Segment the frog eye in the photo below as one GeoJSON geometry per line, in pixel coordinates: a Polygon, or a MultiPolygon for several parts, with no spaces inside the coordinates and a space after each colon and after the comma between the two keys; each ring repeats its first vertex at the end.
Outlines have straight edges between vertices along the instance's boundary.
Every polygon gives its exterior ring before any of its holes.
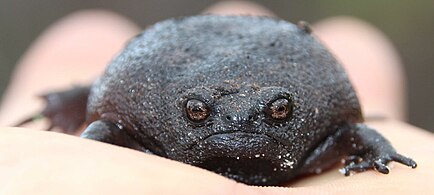
{"type": "Polygon", "coordinates": [[[186,112],[189,119],[194,122],[199,122],[203,121],[208,118],[211,112],[211,110],[209,106],[205,103],[199,100],[195,99],[190,99],[192,100],[188,100],[186,104],[186,112]]]}
{"type": "Polygon", "coordinates": [[[284,98],[280,98],[275,100],[269,104],[266,110],[266,112],[272,120],[281,121],[286,119],[291,115],[292,111],[292,107],[291,103],[288,99],[284,98]]]}

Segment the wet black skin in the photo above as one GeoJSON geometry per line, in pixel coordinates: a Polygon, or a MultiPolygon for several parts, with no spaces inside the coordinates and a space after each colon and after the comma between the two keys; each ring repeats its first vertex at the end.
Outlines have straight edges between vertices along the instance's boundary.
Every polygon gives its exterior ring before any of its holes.
{"type": "MultiPolygon", "coordinates": [[[[363,124],[363,118],[356,94],[343,69],[325,47],[310,34],[311,30],[304,21],[297,26],[282,20],[262,17],[222,16],[195,16],[164,21],[154,25],[130,41],[126,48],[114,59],[105,72],[90,88],[74,89],[83,92],[81,98],[90,90],[89,98],[81,104],[83,109],[87,104],[87,128],[81,136],[87,138],[131,148],[201,167],[247,184],[262,185],[280,185],[300,175],[319,173],[342,160],[347,159],[343,172],[347,176],[351,171],[360,172],[373,168],[382,173],[388,173],[387,163],[396,161],[414,168],[417,164],[412,160],[399,154],[383,136],[363,124]]],[[[52,120],[53,125],[71,129],[76,122],[57,122],[52,120]]],[[[49,105],[46,110],[54,112],[49,105]]]]}

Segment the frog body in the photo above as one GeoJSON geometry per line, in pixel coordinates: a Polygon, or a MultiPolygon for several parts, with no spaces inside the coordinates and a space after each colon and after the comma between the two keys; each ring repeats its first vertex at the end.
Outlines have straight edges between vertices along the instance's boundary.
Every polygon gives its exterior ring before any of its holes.
{"type": "Polygon", "coordinates": [[[348,162],[342,170],[347,175],[352,171],[362,171],[374,168],[383,173],[388,173],[387,163],[394,160],[412,167],[417,167],[414,161],[397,153],[388,141],[374,130],[363,124],[363,117],[357,96],[343,68],[326,48],[310,33],[311,29],[304,23],[298,26],[282,20],[268,17],[236,16],[218,16],[207,15],[172,19],[155,24],[131,40],[123,51],[113,60],[104,73],[92,86],[87,100],[86,127],[82,137],[127,147],[207,169],[244,183],[259,185],[279,185],[301,175],[321,172],[347,157],[348,162]]]}

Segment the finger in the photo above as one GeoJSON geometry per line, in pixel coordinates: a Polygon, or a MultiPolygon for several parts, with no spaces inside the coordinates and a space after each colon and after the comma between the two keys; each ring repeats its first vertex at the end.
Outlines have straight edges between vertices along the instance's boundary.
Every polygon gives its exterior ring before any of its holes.
{"type": "Polygon", "coordinates": [[[124,45],[127,41],[139,31],[137,27],[126,19],[121,16],[110,12],[98,10],[90,10],[77,12],[67,16],[55,23],[44,32],[29,48],[17,65],[12,79],[3,99],[0,109],[0,124],[5,125],[10,125],[21,120],[30,114],[35,113],[41,109],[42,105],[42,101],[38,101],[36,95],[53,90],[68,88],[76,84],[88,85],[101,74],[106,65],[111,59],[124,45]]]}
{"type": "Polygon", "coordinates": [[[295,186],[311,186],[309,187],[276,188],[252,187],[237,183],[218,175],[202,169],[136,151],[94,141],[82,139],[58,133],[21,129],[0,129],[0,183],[0,193],[9,192],[5,194],[32,194],[37,191],[43,194],[63,194],[67,193],[76,194],[172,194],[310,194],[316,194],[326,191],[332,194],[357,191],[369,194],[382,192],[386,189],[395,189],[398,184],[401,192],[415,192],[419,189],[426,190],[426,188],[417,188],[416,186],[431,186],[426,178],[434,176],[433,166],[432,150],[433,136],[419,129],[396,122],[388,122],[384,128],[393,129],[396,135],[396,129],[401,128],[399,130],[408,141],[419,144],[412,144],[412,150],[418,162],[424,165],[415,170],[403,169],[391,173],[394,177],[380,177],[372,172],[368,172],[343,179],[341,175],[330,175],[336,172],[329,172],[312,178],[299,181],[295,186]],[[401,183],[407,183],[403,187],[401,183]]]}
{"type": "Polygon", "coordinates": [[[260,4],[249,1],[221,1],[217,3],[210,6],[203,11],[203,13],[209,14],[226,15],[245,15],[266,16],[274,16],[274,14],[269,10],[265,7],[260,5],[260,4]]]}
{"type": "Polygon", "coordinates": [[[254,194],[286,194],[294,190],[288,189],[276,189],[259,188],[245,185],[226,178],[217,174],[202,169],[152,155],[148,155],[138,151],[57,133],[25,129],[12,128],[0,130],[0,173],[0,192],[8,194],[32,194],[36,192],[40,194],[254,194]]]}
{"type": "Polygon", "coordinates": [[[401,62],[396,50],[386,36],[373,26],[354,18],[346,17],[336,17],[323,20],[314,25],[314,32],[329,48],[343,65],[348,72],[351,80],[359,96],[365,115],[378,115],[401,120],[405,120],[405,81],[401,62]]]}

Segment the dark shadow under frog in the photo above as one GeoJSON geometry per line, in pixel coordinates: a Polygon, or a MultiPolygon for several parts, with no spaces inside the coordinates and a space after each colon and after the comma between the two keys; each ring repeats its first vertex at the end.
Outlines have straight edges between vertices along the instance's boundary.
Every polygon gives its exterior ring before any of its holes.
{"type": "Polygon", "coordinates": [[[61,127],[67,133],[74,133],[83,123],[87,125],[82,137],[126,147],[157,155],[207,169],[244,183],[259,185],[279,185],[301,175],[320,172],[336,164],[344,158],[348,160],[342,170],[346,176],[352,171],[359,172],[373,168],[382,173],[389,173],[387,165],[391,160],[416,168],[416,162],[399,154],[383,136],[363,124],[363,118],[356,94],[344,70],[326,48],[311,35],[309,26],[305,23],[294,25],[283,20],[264,17],[232,16],[215,16],[207,15],[167,20],[156,24],[131,40],[127,46],[110,64],[103,75],[90,87],[76,88],[68,91],[46,94],[48,104],[42,115],[50,119],[53,127],[61,127]]]}

